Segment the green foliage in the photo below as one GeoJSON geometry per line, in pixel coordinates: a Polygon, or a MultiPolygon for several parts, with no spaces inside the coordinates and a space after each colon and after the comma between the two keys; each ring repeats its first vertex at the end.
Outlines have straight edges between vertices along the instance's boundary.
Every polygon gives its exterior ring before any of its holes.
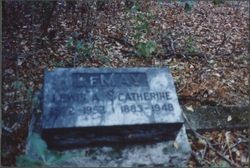
{"type": "Polygon", "coordinates": [[[103,64],[109,64],[110,63],[110,59],[106,56],[102,55],[98,55],[96,58],[103,64]]]}
{"type": "Polygon", "coordinates": [[[62,67],[66,64],[65,63],[64,61],[60,61],[58,62],[54,62],[54,64],[53,65],[57,67],[62,67]]]}
{"type": "Polygon", "coordinates": [[[40,103],[40,100],[38,96],[36,94],[34,97],[33,95],[31,102],[32,100],[32,105],[34,109],[35,107],[35,109],[39,107],[40,103]]]}
{"type": "Polygon", "coordinates": [[[29,87],[26,87],[24,83],[22,81],[18,80],[17,80],[13,82],[12,81],[11,86],[13,89],[25,91],[27,95],[27,99],[30,100],[32,99],[33,89],[29,87]]]}
{"type": "Polygon", "coordinates": [[[219,168],[217,167],[226,168],[231,167],[229,163],[223,160],[221,160],[217,163],[212,163],[210,167],[213,168],[219,168]]]}
{"type": "Polygon", "coordinates": [[[164,0],[158,0],[156,1],[160,4],[164,2],[164,0]]]}
{"type": "Polygon", "coordinates": [[[190,54],[196,53],[197,51],[195,40],[190,36],[186,39],[186,51],[190,54]]]}
{"type": "Polygon", "coordinates": [[[32,88],[27,88],[26,93],[27,91],[27,96],[28,100],[32,100],[33,90],[32,88]]]}
{"type": "Polygon", "coordinates": [[[225,0],[213,0],[212,2],[214,5],[218,5],[226,3],[225,2],[225,0]]]}
{"type": "Polygon", "coordinates": [[[149,23],[146,21],[141,21],[141,23],[136,25],[135,30],[138,32],[143,33],[147,33],[149,30],[149,23]]]}
{"type": "Polygon", "coordinates": [[[150,23],[153,19],[154,18],[153,14],[149,12],[145,13],[140,11],[141,7],[139,3],[138,2],[134,4],[130,11],[130,18],[132,21],[134,30],[135,30],[133,35],[135,46],[137,56],[148,57],[152,56],[152,54],[156,49],[157,45],[155,41],[145,39],[146,36],[149,32],[150,34],[150,23]]]}
{"type": "Polygon", "coordinates": [[[52,166],[59,163],[71,158],[75,156],[78,156],[82,154],[80,152],[74,153],[64,153],[64,154],[57,152],[51,151],[47,149],[47,145],[43,139],[41,138],[39,134],[35,133],[34,133],[30,135],[28,139],[30,146],[30,150],[34,152],[35,153],[31,156],[25,155],[18,156],[16,160],[16,165],[19,167],[28,167],[47,166],[52,166]]]}
{"type": "Polygon", "coordinates": [[[66,42],[66,47],[69,48],[74,47],[74,39],[73,38],[69,38],[66,42]]]}
{"type": "Polygon", "coordinates": [[[141,42],[136,45],[136,49],[138,50],[136,50],[138,55],[141,56],[150,57],[152,53],[156,50],[156,42],[154,41],[148,41],[146,42],[141,42]]]}
{"type": "Polygon", "coordinates": [[[45,163],[46,159],[46,154],[45,156],[46,152],[47,144],[40,138],[39,134],[33,133],[35,134],[31,134],[30,138],[29,136],[30,140],[30,144],[33,149],[33,150],[37,152],[38,156],[41,156],[42,159],[45,163]]]}
{"type": "Polygon", "coordinates": [[[192,10],[192,6],[188,3],[185,3],[184,9],[186,13],[187,12],[188,12],[192,10]]]}
{"type": "Polygon", "coordinates": [[[190,12],[192,9],[195,2],[193,1],[195,0],[179,0],[179,2],[184,8],[185,12],[190,12]]]}
{"type": "Polygon", "coordinates": [[[140,8],[139,4],[137,3],[135,3],[130,10],[130,12],[137,12],[140,8]]]}
{"type": "Polygon", "coordinates": [[[72,38],[69,38],[66,42],[66,47],[77,53],[82,59],[86,59],[90,57],[93,50],[93,44],[89,42],[85,42],[82,40],[75,39],[71,37],[72,38]]]}
{"type": "Polygon", "coordinates": [[[20,155],[22,156],[18,156],[16,160],[16,163],[17,167],[33,167],[42,166],[42,162],[39,161],[31,158],[24,155],[20,155]]]}
{"type": "Polygon", "coordinates": [[[85,42],[85,43],[81,40],[82,41],[77,41],[76,44],[76,50],[80,55],[80,56],[84,58],[89,57],[90,57],[93,47],[91,43],[89,43],[85,42]]]}
{"type": "Polygon", "coordinates": [[[24,88],[25,86],[23,82],[18,80],[13,82],[12,81],[11,87],[14,89],[18,89],[16,90],[24,88]]]}

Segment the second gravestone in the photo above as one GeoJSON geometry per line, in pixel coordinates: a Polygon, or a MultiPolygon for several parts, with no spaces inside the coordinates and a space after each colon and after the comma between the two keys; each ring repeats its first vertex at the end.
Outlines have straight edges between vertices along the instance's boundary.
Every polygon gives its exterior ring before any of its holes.
{"type": "MultiPolygon", "coordinates": [[[[74,154],[77,151],[84,154],[67,159],[52,166],[89,167],[95,167],[104,166],[108,167],[163,166],[168,166],[185,167],[190,156],[191,150],[187,137],[174,84],[170,71],[166,68],[120,68],[116,69],[108,68],[59,68],[52,71],[46,71],[44,81],[42,101],[42,117],[34,115],[31,123],[29,135],[35,132],[39,133],[46,142],[50,150],[60,150],[62,155],[68,156],[71,151],[74,154]]],[[[32,156],[37,152],[30,148],[32,143],[28,142],[26,154],[32,156]]]]}

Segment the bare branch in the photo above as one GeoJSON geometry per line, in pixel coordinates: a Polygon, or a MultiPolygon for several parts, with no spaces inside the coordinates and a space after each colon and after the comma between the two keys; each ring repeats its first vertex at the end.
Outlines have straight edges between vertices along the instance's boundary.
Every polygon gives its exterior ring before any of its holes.
{"type": "Polygon", "coordinates": [[[195,130],[191,125],[187,117],[183,111],[183,116],[185,119],[187,124],[190,128],[193,133],[194,133],[197,138],[205,140],[205,141],[209,148],[215,152],[215,153],[226,161],[230,164],[235,167],[240,167],[238,168],[242,167],[238,164],[234,162],[229,159],[223,154],[214,148],[210,141],[207,138],[200,134],[196,131],[195,130]]]}

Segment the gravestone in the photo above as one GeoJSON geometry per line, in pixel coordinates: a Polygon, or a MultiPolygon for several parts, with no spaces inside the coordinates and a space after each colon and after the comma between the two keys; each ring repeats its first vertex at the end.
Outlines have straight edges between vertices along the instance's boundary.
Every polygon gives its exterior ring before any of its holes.
{"type": "Polygon", "coordinates": [[[154,142],[170,139],[175,139],[176,136],[183,124],[183,120],[174,85],[170,72],[165,68],[160,69],[152,68],[134,68],[120,69],[98,68],[80,68],[74,69],[60,68],[53,71],[45,73],[43,110],[42,135],[51,149],[60,149],[75,148],[81,146],[106,145],[117,143],[121,144],[154,142]]]}
{"type": "MultiPolygon", "coordinates": [[[[38,132],[46,142],[50,150],[56,150],[65,153],[79,151],[84,151],[84,154],[78,156],[64,161],[53,166],[93,167],[104,166],[108,167],[153,166],[171,166],[182,167],[186,165],[191,153],[191,149],[187,137],[181,110],[178,100],[173,80],[170,71],[166,68],[118,68],[114,69],[110,68],[59,68],[52,71],[45,71],[44,84],[42,94],[42,116],[34,117],[30,127],[30,132],[38,132]]],[[[28,142],[26,154],[33,155],[34,151],[30,150],[28,142]]]]}

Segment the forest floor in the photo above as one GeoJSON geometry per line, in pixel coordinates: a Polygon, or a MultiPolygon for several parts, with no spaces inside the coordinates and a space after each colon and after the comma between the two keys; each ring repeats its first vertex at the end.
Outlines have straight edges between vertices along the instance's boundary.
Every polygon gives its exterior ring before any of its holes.
{"type": "MultiPolygon", "coordinates": [[[[100,6],[93,5],[88,8],[80,1],[72,5],[62,1],[58,2],[45,31],[41,30],[42,24],[46,24],[42,17],[46,14],[41,15],[37,9],[42,9],[42,2],[30,2],[11,4],[6,4],[6,14],[3,18],[3,65],[2,74],[3,78],[2,87],[2,146],[1,150],[2,165],[9,166],[15,165],[15,157],[24,152],[28,125],[30,120],[32,104],[32,94],[42,88],[44,70],[60,67],[169,67],[174,79],[180,103],[191,110],[195,107],[203,105],[242,106],[249,106],[249,86],[248,55],[249,33],[249,5],[247,1],[230,1],[218,4],[207,1],[202,1],[188,4],[175,2],[169,3],[161,1],[149,1],[133,7],[121,0],[115,0],[100,6]],[[139,44],[145,44],[150,41],[154,43],[148,48],[138,48],[139,44]]],[[[248,130],[227,130],[213,131],[202,133],[224,157],[219,156],[209,148],[206,142],[194,136],[188,135],[193,151],[188,167],[204,166],[212,166],[217,167],[235,165],[242,167],[247,166],[249,159],[249,154],[247,149],[248,137],[248,130]],[[232,162],[226,162],[225,158],[232,162]]]]}

